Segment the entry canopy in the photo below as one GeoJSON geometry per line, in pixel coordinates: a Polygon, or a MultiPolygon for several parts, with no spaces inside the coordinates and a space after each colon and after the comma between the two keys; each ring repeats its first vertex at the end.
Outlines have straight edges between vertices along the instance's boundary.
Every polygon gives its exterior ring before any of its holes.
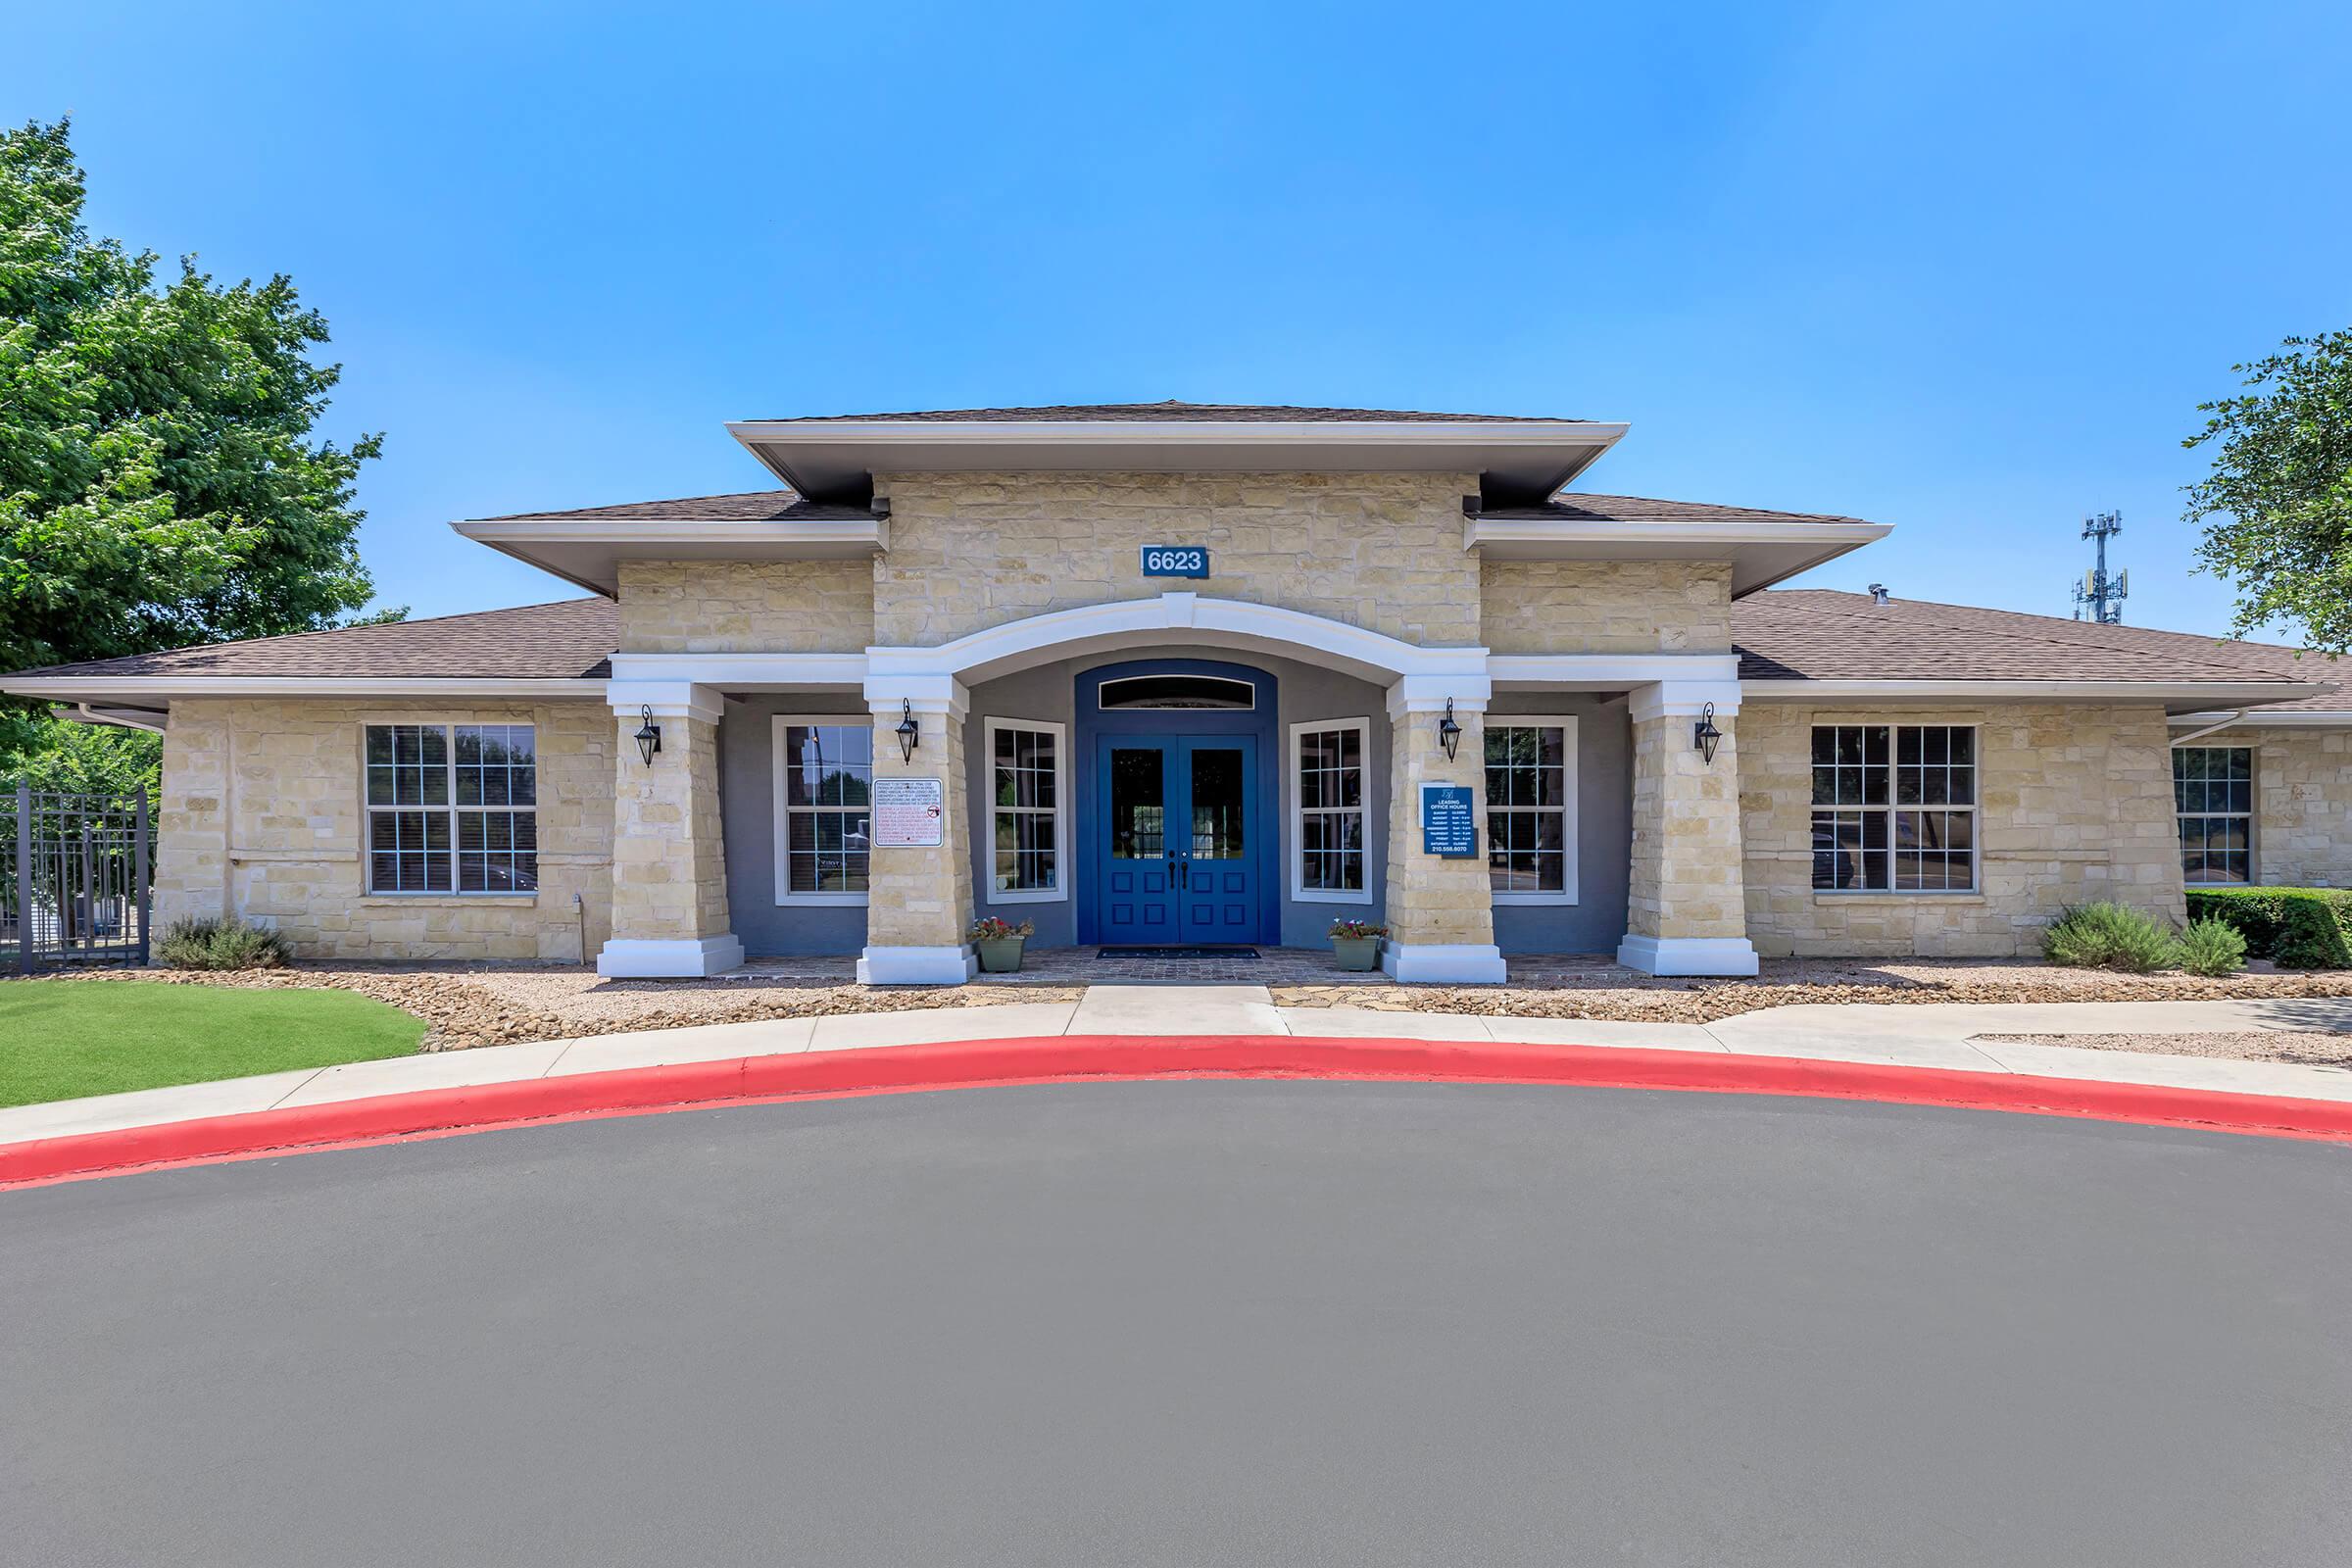
{"type": "Polygon", "coordinates": [[[1476,472],[1486,505],[1538,505],[1578,475],[1627,432],[1627,424],[1577,419],[1271,406],[1210,405],[1170,402],[911,413],[733,421],[727,428],[752,454],[801,495],[817,502],[861,506],[870,499],[873,473],[981,470],[1211,472],[1476,472]]]}

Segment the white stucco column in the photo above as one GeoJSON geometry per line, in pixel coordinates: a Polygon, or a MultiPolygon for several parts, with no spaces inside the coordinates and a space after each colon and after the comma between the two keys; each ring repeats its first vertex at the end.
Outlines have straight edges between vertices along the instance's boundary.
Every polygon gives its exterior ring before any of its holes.
{"type": "Polygon", "coordinates": [[[962,984],[976,971],[976,958],[964,936],[972,914],[970,821],[964,773],[963,737],[969,693],[960,681],[949,674],[869,675],[864,690],[873,718],[874,782],[878,798],[892,781],[936,781],[942,808],[938,845],[901,846],[883,843],[878,812],[869,859],[867,941],[856,972],[865,984],[962,984]],[[913,752],[904,755],[897,728],[910,715],[917,729],[913,752]]]}
{"type": "Polygon", "coordinates": [[[1389,688],[1388,707],[1393,727],[1386,893],[1389,938],[1382,949],[1382,968],[1400,982],[1445,984],[1502,983],[1507,970],[1494,938],[1492,894],[1485,857],[1484,716],[1490,683],[1483,677],[1407,675],[1389,688]],[[1423,785],[1454,785],[1469,788],[1474,816],[1476,853],[1467,858],[1446,858],[1425,853],[1421,817],[1423,785]],[[1449,703],[1461,731],[1453,758],[1446,757],[1439,730],[1449,703]]]}
{"type": "Polygon", "coordinates": [[[1619,961],[1653,974],[1738,976],[1757,973],[1758,957],[1746,935],[1736,731],[1740,692],[1736,680],[1666,680],[1633,688],[1630,704],[1633,735],[1632,835],[1627,934],[1618,953],[1619,961]],[[1709,712],[1722,737],[1711,762],[1694,742],[1695,725],[1709,712]]]}
{"type": "Polygon", "coordinates": [[[719,799],[717,742],[721,698],[715,688],[688,683],[615,680],[607,686],[617,733],[613,780],[614,824],[611,935],[598,956],[598,973],[615,977],[688,977],[714,974],[743,965],[743,945],[731,934],[719,799]],[[649,720],[660,729],[660,748],[648,761],[634,737],[649,720]]]}

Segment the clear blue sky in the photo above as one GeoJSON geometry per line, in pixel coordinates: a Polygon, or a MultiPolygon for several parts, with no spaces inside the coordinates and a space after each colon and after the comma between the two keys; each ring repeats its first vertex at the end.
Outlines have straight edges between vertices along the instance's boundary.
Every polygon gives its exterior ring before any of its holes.
{"type": "Polygon", "coordinates": [[[1628,419],[1633,433],[1584,482],[1597,490],[1851,514],[1898,525],[1893,537],[1807,580],[2064,614],[2085,513],[2121,509],[2134,623],[2222,630],[2228,594],[2187,569],[2192,532],[2178,520],[2197,404],[2285,334],[2352,325],[2351,7],[2315,5],[1365,6],[46,6],[11,15],[0,102],[12,121],[73,113],[97,228],[231,276],[284,270],[329,318],[345,374],[331,428],[387,432],[387,457],[364,477],[365,549],[385,600],[426,614],[570,596],[571,588],[450,535],[451,517],[763,487],[764,475],[720,430],[724,418],[985,404],[1177,399],[1414,407],[1628,419]]]}

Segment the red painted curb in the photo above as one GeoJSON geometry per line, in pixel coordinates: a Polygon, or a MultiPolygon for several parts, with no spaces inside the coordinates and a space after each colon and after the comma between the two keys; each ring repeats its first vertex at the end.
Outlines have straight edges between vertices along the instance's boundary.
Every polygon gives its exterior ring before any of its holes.
{"type": "Polygon", "coordinates": [[[1838,1099],[2086,1118],[2296,1139],[2352,1142],[2352,1102],[1829,1060],[1619,1048],[1251,1036],[1142,1037],[1089,1036],[961,1042],[753,1057],[506,1082],[184,1121],[0,1146],[0,1188],[569,1119],[788,1100],[1078,1081],[1236,1078],[1538,1084],[1838,1099]]]}

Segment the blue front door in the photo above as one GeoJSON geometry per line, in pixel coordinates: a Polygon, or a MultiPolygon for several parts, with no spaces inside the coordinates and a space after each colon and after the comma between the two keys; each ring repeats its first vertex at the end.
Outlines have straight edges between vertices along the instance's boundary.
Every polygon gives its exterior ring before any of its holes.
{"type": "Polygon", "coordinates": [[[1099,743],[1099,797],[1105,805],[1094,853],[1099,857],[1096,886],[1102,890],[1101,932],[1106,944],[1246,944],[1259,941],[1259,871],[1250,808],[1256,789],[1256,745],[1253,737],[1102,736],[1099,743]]]}

